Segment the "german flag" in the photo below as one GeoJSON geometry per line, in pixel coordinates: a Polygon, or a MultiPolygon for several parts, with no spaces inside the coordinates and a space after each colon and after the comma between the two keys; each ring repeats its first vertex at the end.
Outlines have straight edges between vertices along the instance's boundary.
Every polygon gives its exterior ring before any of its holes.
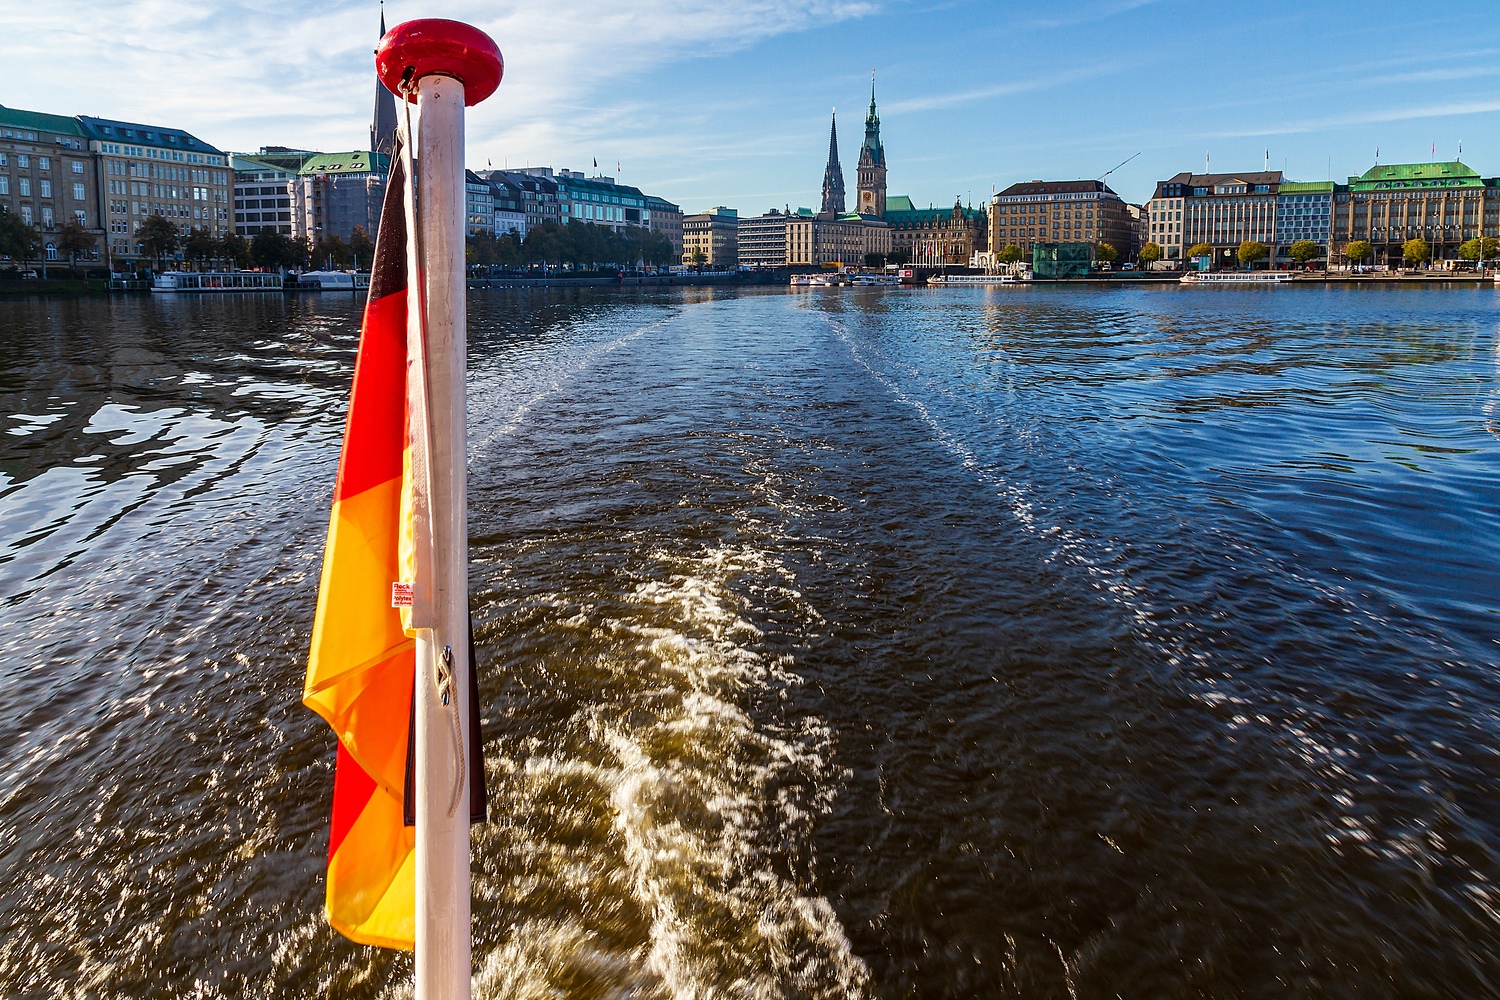
{"type": "MultiPolygon", "coordinates": [[[[326,910],[331,926],[356,942],[394,948],[413,949],[415,933],[413,702],[416,649],[412,594],[419,609],[424,602],[422,539],[426,509],[426,418],[420,389],[422,357],[409,358],[406,178],[399,151],[393,160],[382,208],[323,565],[303,702],[329,722],[338,741],[328,861],[326,910]]],[[[469,703],[471,820],[482,821],[486,805],[471,640],[469,703]]]]}

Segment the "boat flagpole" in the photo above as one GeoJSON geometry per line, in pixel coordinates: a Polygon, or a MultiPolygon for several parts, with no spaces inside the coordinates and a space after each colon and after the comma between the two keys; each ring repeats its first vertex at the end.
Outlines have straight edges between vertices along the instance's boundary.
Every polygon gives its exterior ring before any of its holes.
{"type": "Polygon", "coordinates": [[[425,442],[413,441],[414,466],[421,457],[427,483],[425,513],[417,500],[416,539],[413,546],[418,561],[411,623],[416,632],[414,720],[415,850],[415,1000],[469,1000],[471,985],[470,916],[469,767],[482,767],[482,760],[467,761],[471,737],[469,611],[467,594],[465,228],[464,108],[492,94],[504,71],[499,49],[483,32],[459,22],[427,18],[398,25],[384,37],[375,56],[381,81],[406,102],[408,261],[408,357],[423,404],[414,403],[413,434],[425,423],[425,442]]]}

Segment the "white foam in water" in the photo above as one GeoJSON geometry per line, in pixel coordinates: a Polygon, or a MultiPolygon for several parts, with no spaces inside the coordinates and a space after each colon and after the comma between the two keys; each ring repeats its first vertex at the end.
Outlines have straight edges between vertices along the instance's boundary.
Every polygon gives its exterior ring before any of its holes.
{"type": "MultiPolygon", "coordinates": [[[[782,685],[800,683],[789,658],[772,658],[754,650],[762,634],[741,616],[732,583],[743,576],[786,578],[786,572],[757,550],[719,550],[687,562],[654,552],[653,561],[678,571],[637,586],[625,603],[639,611],[610,618],[589,610],[559,621],[557,628],[587,629],[604,649],[597,662],[576,666],[608,673],[607,696],[580,705],[573,721],[586,740],[571,751],[542,743],[526,756],[486,762],[503,776],[492,816],[512,809],[501,876],[519,900],[563,898],[583,914],[627,908],[644,932],[627,948],[553,905],[527,909],[495,950],[477,958],[476,996],[537,999],[580,993],[609,998],[848,997],[869,994],[869,971],[855,955],[831,905],[781,874],[774,858],[792,856],[807,869],[810,822],[828,809],[841,775],[829,760],[830,730],[819,720],[759,726],[743,706],[782,685]]],[[[477,827],[477,857],[498,839],[477,827]]],[[[553,663],[559,673],[576,665],[553,663]]]]}

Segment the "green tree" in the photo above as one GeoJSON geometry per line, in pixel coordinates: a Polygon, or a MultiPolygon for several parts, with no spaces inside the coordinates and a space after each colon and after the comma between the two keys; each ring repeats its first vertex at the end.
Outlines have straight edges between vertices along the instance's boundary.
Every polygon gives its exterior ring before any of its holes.
{"type": "Polygon", "coordinates": [[[1186,258],[1192,258],[1212,255],[1212,249],[1208,244],[1200,242],[1191,246],[1186,253],[1186,258]]]}
{"type": "Polygon", "coordinates": [[[875,268],[884,268],[886,261],[886,255],[877,253],[867,253],[864,258],[864,263],[866,267],[875,268]]]}
{"type": "Polygon", "coordinates": [[[1406,263],[1411,266],[1420,266],[1431,259],[1431,250],[1429,244],[1421,238],[1414,238],[1406,241],[1403,245],[1403,256],[1406,263]]]}
{"type": "Polygon", "coordinates": [[[217,256],[232,263],[235,268],[243,269],[249,266],[252,259],[250,242],[239,234],[231,233],[222,237],[219,241],[217,256]]]}
{"type": "Polygon", "coordinates": [[[1021,247],[1015,244],[1007,244],[997,255],[996,259],[1000,262],[1009,264],[1018,262],[1024,259],[1025,254],[1021,247]]]}
{"type": "Polygon", "coordinates": [[[75,219],[68,220],[61,228],[57,244],[59,249],[67,255],[70,262],[75,262],[79,256],[91,254],[96,246],[96,237],[75,219]]]}
{"type": "Polygon", "coordinates": [[[1359,264],[1371,258],[1374,252],[1374,247],[1369,241],[1361,240],[1355,240],[1347,244],[1343,250],[1344,256],[1352,263],[1359,264]]]}
{"type": "Polygon", "coordinates": [[[211,232],[205,228],[193,228],[186,237],[183,243],[183,251],[185,257],[201,266],[210,262],[217,257],[220,247],[220,242],[214,238],[211,232]]]}
{"type": "Polygon", "coordinates": [[[1267,258],[1270,251],[1268,245],[1259,241],[1247,240],[1241,242],[1236,253],[1240,262],[1247,267],[1252,266],[1254,261],[1267,258]]]}
{"type": "Polygon", "coordinates": [[[1461,259],[1475,261],[1493,259],[1500,250],[1500,242],[1491,237],[1469,239],[1460,245],[1458,252],[1461,259]]]}
{"type": "Polygon", "coordinates": [[[693,266],[701,268],[706,259],[701,247],[695,246],[692,250],[690,256],[690,262],[693,266]]]}
{"type": "Polygon", "coordinates": [[[267,269],[280,269],[294,266],[302,260],[304,254],[292,238],[269,227],[264,227],[254,238],[250,245],[250,257],[257,266],[267,269]]]}
{"type": "Polygon", "coordinates": [[[349,247],[353,260],[353,265],[357,268],[362,266],[366,269],[370,269],[373,261],[374,249],[374,244],[365,228],[361,226],[354,226],[349,243],[349,247]]]}
{"type": "Polygon", "coordinates": [[[43,244],[41,233],[26,222],[17,214],[0,204],[0,254],[25,263],[37,258],[41,251],[43,244]]]}
{"type": "Polygon", "coordinates": [[[1298,265],[1304,265],[1321,255],[1321,247],[1316,242],[1309,240],[1299,240],[1292,243],[1288,250],[1288,254],[1298,265]]]}
{"type": "Polygon", "coordinates": [[[1098,244],[1096,251],[1096,256],[1099,261],[1112,264],[1119,259],[1119,251],[1111,244],[1106,242],[1102,242],[1098,244]]]}
{"type": "Polygon", "coordinates": [[[1152,242],[1148,242],[1143,245],[1138,254],[1138,261],[1147,267],[1163,258],[1163,251],[1159,244],[1152,242]]]}
{"type": "Polygon", "coordinates": [[[352,260],[352,255],[348,245],[341,237],[334,235],[316,243],[311,252],[312,262],[315,267],[343,268],[349,266],[352,260]]]}
{"type": "Polygon", "coordinates": [[[163,263],[167,255],[175,253],[182,245],[182,235],[174,224],[159,214],[154,214],[141,223],[136,235],[146,256],[150,259],[159,263],[163,263]]]}
{"type": "Polygon", "coordinates": [[[888,257],[888,261],[893,264],[904,265],[911,263],[911,256],[909,251],[904,249],[895,249],[888,257]]]}

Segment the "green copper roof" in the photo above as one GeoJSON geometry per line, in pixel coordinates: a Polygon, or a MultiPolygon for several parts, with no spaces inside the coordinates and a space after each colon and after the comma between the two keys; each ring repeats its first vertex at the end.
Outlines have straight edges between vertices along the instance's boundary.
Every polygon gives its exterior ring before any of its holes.
{"type": "Polygon", "coordinates": [[[1332,181],[1323,182],[1284,182],[1280,184],[1278,189],[1280,194],[1301,194],[1332,193],[1336,187],[1332,181]]]}
{"type": "Polygon", "coordinates": [[[8,108],[0,104],[0,127],[18,128],[43,131],[72,136],[84,136],[85,132],[74,118],[8,108]]]}
{"type": "Polygon", "coordinates": [[[320,154],[307,160],[298,172],[303,175],[318,174],[348,174],[387,173],[389,166],[389,157],[382,153],[373,153],[367,150],[349,151],[350,152],[320,154]]]}
{"type": "Polygon", "coordinates": [[[1483,183],[1478,174],[1466,165],[1458,161],[1385,165],[1376,165],[1362,175],[1348,179],[1351,190],[1362,191],[1396,188],[1481,187],[1483,183]]]}
{"type": "Polygon", "coordinates": [[[893,212],[909,212],[917,210],[908,196],[902,195],[892,195],[887,198],[886,207],[886,211],[888,215],[893,212]]]}

